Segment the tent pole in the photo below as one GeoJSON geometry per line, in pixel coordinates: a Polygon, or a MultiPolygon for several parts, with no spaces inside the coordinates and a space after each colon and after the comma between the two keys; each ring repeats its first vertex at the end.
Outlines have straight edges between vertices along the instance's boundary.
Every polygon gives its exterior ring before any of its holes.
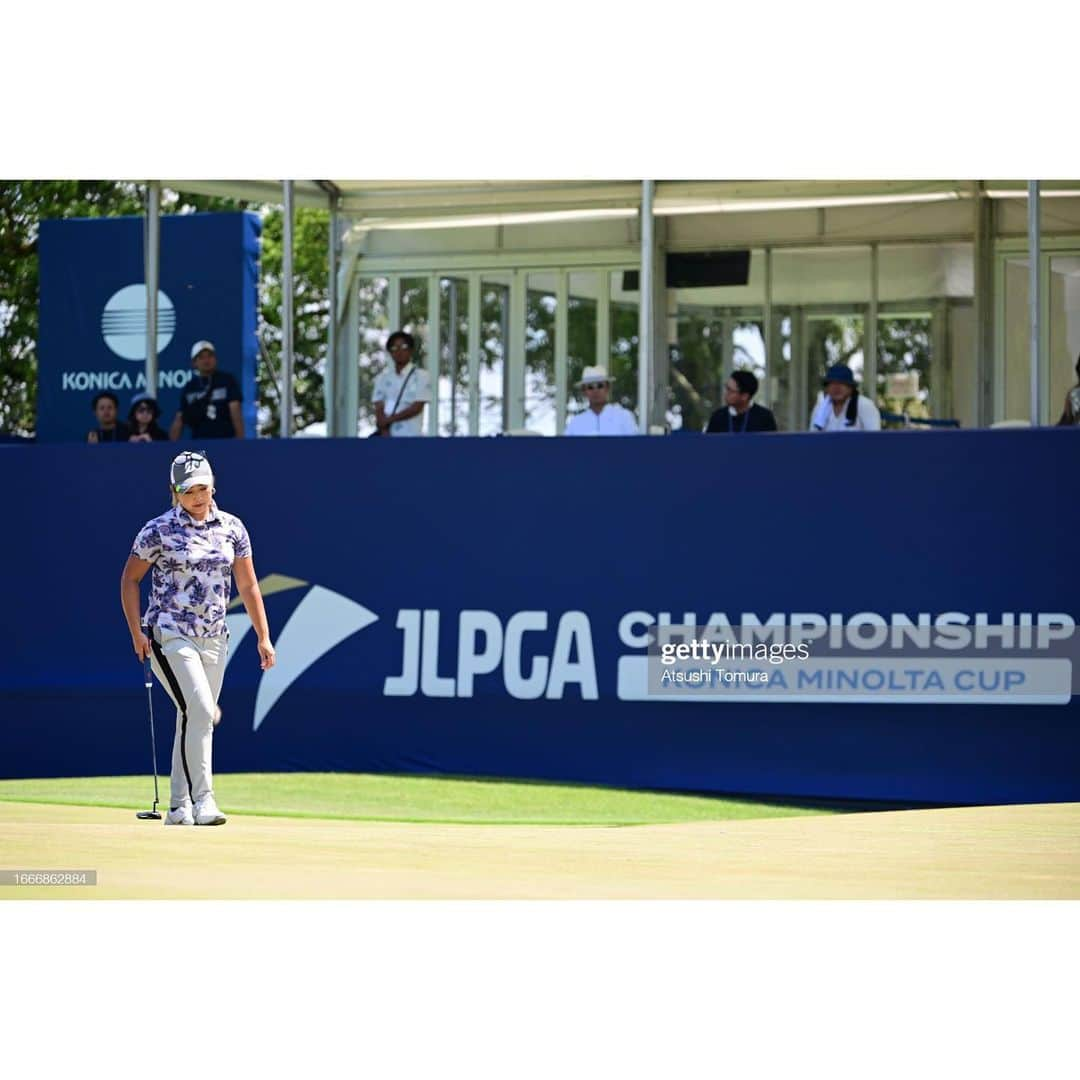
{"type": "Polygon", "coordinates": [[[878,323],[879,299],[879,248],[877,243],[871,243],[870,248],[870,296],[866,311],[864,326],[863,351],[864,355],[862,388],[861,392],[872,402],[878,402],[878,323]]]}
{"type": "Polygon", "coordinates": [[[289,438],[292,433],[293,393],[293,229],[294,217],[293,194],[293,181],[287,179],[283,182],[284,192],[282,295],[282,380],[280,434],[281,438],[289,438]]]}
{"type": "Polygon", "coordinates": [[[448,322],[449,332],[448,339],[450,370],[450,403],[449,435],[457,435],[456,385],[458,377],[458,301],[457,278],[451,278],[449,282],[449,315],[448,322]]]}
{"type": "Polygon", "coordinates": [[[336,339],[338,304],[338,239],[339,231],[338,198],[332,195],[329,200],[330,204],[328,259],[328,330],[324,388],[324,402],[327,436],[338,437],[343,434],[338,399],[339,376],[336,349],[336,339]]]}
{"type": "Polygon", "coordinates": [[[649,433],[652,400],[651,373],[653,344],[655,235],[653,209],[655,181],[645,179],[642,183],[641,219],[641,259],[639,288],[638,381],[639,430],[644,435],[649,433]]]}
{"type": "Polygon", "coordinates": [[[973,188],[974,221],[973,225],[974,259],[975,372],[975,396],[972,410],[976,426],[989,427],[994,416],[995,371],[994,350],[994,211],[993,200],[987,196],[985,182],[975,181],[973,188]]]}
{"type": "Polygon", "coordinates": [[[1041,316],[1040,273],[1041,260],[1040,227],[1040,183],[1036,180],[1028,182],[1028,225],[1029,281],[1030,343],[1030,421],[1032,426],[1037,426],[1040,422],[1041,391],[1040,380],[1042,366],[1040,320],[1041,316]]]}
{"type": "Polygon", "coordinates": [[[772,248],[766,247],[764,254],[765,279],[764,285],[763,322],[763,342],[765,361],[765,375],[762,388],[764,391],[762,404],[770,408],[774,405],[772,388],[776,383],[776,375],[777,369],[774,365],[772,355],[774,338],[773,327],[772,280],[772,248]]]}
{"type": "Polygon", "coordinates": [[[150,181],[147,187],[146,235],[144,251],[144,273],[146,288],[146,326],[145,391],[156,399],[158,395],[158,361],[157,344],[158,300],[160,269],[160,181],[150,181]]]}

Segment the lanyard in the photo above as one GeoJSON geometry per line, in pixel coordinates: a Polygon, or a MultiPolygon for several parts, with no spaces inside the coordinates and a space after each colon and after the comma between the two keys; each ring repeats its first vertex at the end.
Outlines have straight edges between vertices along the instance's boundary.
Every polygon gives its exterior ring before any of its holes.
{"type": "Polygon", "coordinates": [[[741,433],[746,431],[747,426],[750,413],[749,407],[743,415],[742,413],[743,421],[741,426],[737,430],[734,425],[735,417],[729,414],[729,429],[730,433],[741,433]]]}

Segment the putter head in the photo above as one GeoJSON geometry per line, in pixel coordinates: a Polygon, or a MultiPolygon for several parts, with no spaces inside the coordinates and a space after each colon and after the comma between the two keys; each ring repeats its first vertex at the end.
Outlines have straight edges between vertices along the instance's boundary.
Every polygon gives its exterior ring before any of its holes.
{"type": "Polygon", "coordinates": [[[161,820],[162,816],[160,812],[152,811],[143,811],[136,814],[137,818],[143,820],[161,820]]]}

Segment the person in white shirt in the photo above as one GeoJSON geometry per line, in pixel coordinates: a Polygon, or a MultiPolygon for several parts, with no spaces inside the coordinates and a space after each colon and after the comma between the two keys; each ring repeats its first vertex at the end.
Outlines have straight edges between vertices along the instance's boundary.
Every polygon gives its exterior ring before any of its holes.
{"type": "Polygon", "coordinates": [[[860,394],[856,387],[852,369],[845,364],[835,364],[828,369],[824,381],[824,390],[819,396],[811,418],[810,430],[819,432],[846,431],[881,431],[880,412],[872,400],[860,394]]]}
{"type": "Polygon", "coordinates": [[[634,414],[617,403],[608,403],[612,381],[605,368],[597,366],[587,366],[578,385],[583,389],[589,407],[569,419],[565,432],[566,436],[637,435],[638,431],[634,414]]]}
{"type": "Polygon", "coordinates": [[[387,350],[393,362],[393,366],[387,366],[375,380],[373,396],[377,436],[412,437],[422,435],[422,413],[425,404],[431,400],[430,381],[427,372],[419,368],[412,362],[415,340],[411,334],[400,330],[391,334],[387,342],[387,350]]]}

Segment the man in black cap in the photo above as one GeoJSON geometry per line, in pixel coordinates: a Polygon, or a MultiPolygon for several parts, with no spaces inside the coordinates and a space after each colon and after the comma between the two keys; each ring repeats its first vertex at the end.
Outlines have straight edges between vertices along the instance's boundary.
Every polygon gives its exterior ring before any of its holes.
{"type": "Polygon", "coordinates": [[[769,409],[751,402],[759,387],[759,381],[751,371],[737,370],[727,379],[725,386],[726,405],[714,412],[706,429],[706,433],[734,433],[774,431],[778,430],[774,415],[769,409]]]}
{"type": "Polygon", "coordinates": [[[214,344],[203,339],[194,344],[191,351],[191,358],[195,371],[181,393],[179,407],[170,427],[169,436],[173,441],[179,440],[186,426],[192,439],[244,438],[244,425],[241,409],[242,396],[238,382],[232,375],[217,370],[217,358],[214,344]]]}
{"type": "Polygon", "coordinates": [[[126,424],[117,420],[118,410],[118,397],[110,391],[101,391],[92,399],[92,410],[97,421],[97,427],[89,431],[86,442],[93,444],[108,442],[127,442],[130,436],[130,432],[126,424]]]}

